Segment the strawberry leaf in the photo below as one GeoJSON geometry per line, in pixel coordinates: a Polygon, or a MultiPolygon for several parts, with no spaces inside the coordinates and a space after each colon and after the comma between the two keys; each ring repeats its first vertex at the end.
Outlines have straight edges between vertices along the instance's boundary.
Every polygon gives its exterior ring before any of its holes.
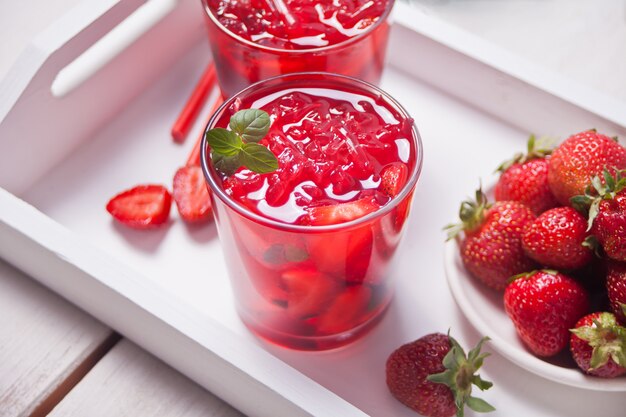
{"type": "Polygon", "coordinates": [[[509,169],[513,165],[517,163],[523,164],[533,159],[544,158],[552,153],[554,146],[554,139],[547,137],[542,137],[537,139],[535,135],[531,134],[527,142],[526,154],[520,152],[515,154],[512,159],[504,162],[496,168],[495,172],[504,172],[509,169]]]}
{"type": "Polygon", "coordinates": [[[599,212],[599,207],[601,200],[599,199],[595,199],[592,203],[589,209],[588,220],[588,224],[587,231],[591,230],[593,223],[599,212]]]}
{"type": "Polygon", "coordinates": [[[492,387],[493,383],[489,381],[484,380],[478,375],[474,375],[472,378],[472,384],[473,384],[479,388],[480,390],[484,391],[492,387]]]}
{"type": "Polygon", "coordinates": [[[570,198],[570,203],[574,209],[585,216],[587,215],[590,207],[594,199],[588,195],[578,195],[570,198]]]}
{"type": "Polygon", "coordinates": [[[256,143],[265,137],[269,129],[271,122],[268,113],[262,110],[254,109],[247,109],[243,110],[240,110],[231,117],[229,125],[232,131],[239,135],[245,143],[256,143]]]}
{"type": "Polygon", "coordinates": [[[615,184],[615,179],[606,168],[603,171],[603,175],[607,189],[612,191],[615,190],[616,182],[615,184]]]}
{"type": "Polygon", "coordinates": [[[467,356],[463,349],[455,339],[450,336],[448,331],[448,337],[450,344],[450,349],[442,361],[445,371],[437,374],[429,375],[426,380],[436,383],[446,385],[452,392],[457,409],[456,416],[464,416],[464,407],[466,404],[475,411],[482,412],[486,412],[495,410],[492,406],[482,400],[472,397],[471,398],[472,384],[483,390],[489,389],[493,385],[491,382],[482,380],[476,373],[482,365],[484,359],[488,354],[481,354],[480,350],[484,342],[489,339],[486,337],[481,340],[475,348],[471,350],[467,356]]]}
{"type": "Polygon", "coordinates": [[[601,180],[599,176],[594,176],[591,180],[591,184],[600,195],[604,194],[604,188],[601,182],[601,180]]]}
{"type": "Polygon", "coordinates": [[[495,408],[482,399],[474,397],[467,397],[466,403],[470,409],[477,412],[484,413],[488,412],[495,411],[495,408]]]}

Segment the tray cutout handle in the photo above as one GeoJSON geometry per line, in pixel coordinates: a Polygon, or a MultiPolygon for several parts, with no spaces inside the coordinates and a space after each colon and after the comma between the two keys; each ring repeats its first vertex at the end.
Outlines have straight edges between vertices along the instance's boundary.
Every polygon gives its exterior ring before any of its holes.
{"type": "Polygon", "coordinates": [[[58,72],[51,85],[51,92],[54,97],[60,98],[68,94],[83,83],[156,24],[176,7],[178,0],[148,0],[96,42],[58,72]]]}

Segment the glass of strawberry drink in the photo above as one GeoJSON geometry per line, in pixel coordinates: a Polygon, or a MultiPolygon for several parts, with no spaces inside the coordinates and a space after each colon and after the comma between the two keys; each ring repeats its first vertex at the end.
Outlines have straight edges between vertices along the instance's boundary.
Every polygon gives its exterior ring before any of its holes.
{"type": "Polygon", "coordinates": [[[255,334],[283,346],[303,350],[322,350],[341,346],[367,332],[382,316],[391,299],[393,291],[391,265],[408,215],[412,197],[422,164],[421,141],[413,120],[395,100],[374,86],[353,78],[327,73],[299,73],[272,78],[250,86],[225,102],[208,123],[207,133],[217,127],[236,129],[232,121],[239,110],[252,108],[267,111],[269,130],[256,146],[263,145],[277,157],[278,170],[261,174],[242,166],[231,169],[231,176],[222,172],[216,147],[209,153],[208,133],[203,142],[202,166],[212,194],[216,222],[240,317],[255,334]]]}
{"type": "Polygon", "coordinates": [[[352,76],[376,84],[380,79],[383,68],[389,29],[388,17],[395,0],[244,0],[203,0],[209,39],[216,66],[219,83],[225,97],[230,96],[241,89],[257,81],[283,74],[307,71],[326,71],[352,76]]]}

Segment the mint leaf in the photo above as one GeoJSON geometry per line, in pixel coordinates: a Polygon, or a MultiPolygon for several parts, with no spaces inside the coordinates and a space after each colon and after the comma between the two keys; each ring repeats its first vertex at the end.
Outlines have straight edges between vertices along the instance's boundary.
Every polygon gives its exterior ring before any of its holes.
{"type": "Polygon", "coordinates": [[[255,143],[244,143],[239,155],[242,164],[252,171],[259,173],[266,173],[274,171],[278,168],[278,161],[275,155],[266,147],[255,143]]]}
{"type": "Polygon", "coordinates": [[[247,109],[245,110],[240,110],[231,117],[229,125],[232,131],[240,135],[244,142],[251,142],[256,143],[265,137],[269,129],[271,122],[268,113],[264,111],[256,109],[247,109]]]}
{"type": "Polygon", "coordinates": [[[263,174],[275,171],[278,167],[278,161],[276,157],[268,148],[257,143],[264,138],[269,130],[271,122],[269,115],[264,111],[256,109],[239,110],[232,116],[229,123],[230,130],[222,128],[213,128],[206,133],[206,140],[211,149],[211,157],[214,167],[226,175],[233,175],[239,167],[244,166],[251,171],[263,174]]]}
{"type": "Polygon", "coordinates": [[[225,156],[214,152],[212,155],[213,166],[214,165],[216,169],[229,176],[234,174],[241,165],[239,154],[232,156],[225,156]]]}
{"type": "Polygon", "coordinates": [[[225,156],[234,156],[239,154],[244,144],[240,136],[238,136],[235,132],[229,131],[223,128],[213,128],[206,133],[206,139],[213,152],[225,156]]]}

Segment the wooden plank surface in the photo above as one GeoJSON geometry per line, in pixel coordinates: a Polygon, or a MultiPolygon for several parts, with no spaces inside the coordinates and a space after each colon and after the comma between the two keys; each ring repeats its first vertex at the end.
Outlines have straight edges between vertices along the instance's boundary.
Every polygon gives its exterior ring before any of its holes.
{"type": "Polygon", "coordinates": [[[171,417],[239,417],[243,415],[184,376],[144,351],[125,338],[103,357],[96,365],[52,411],[49,415],[53,417],[72,416],[108,417],[113,416],[154,416],[161,415],[171,417]]]}
{"type": "Polygon", "coordinates": [[[0,416],[45,415],[58,398],[62,397],[116,341],[117,336],[108,328],[4,262],[0,260],[0,416]]]}

